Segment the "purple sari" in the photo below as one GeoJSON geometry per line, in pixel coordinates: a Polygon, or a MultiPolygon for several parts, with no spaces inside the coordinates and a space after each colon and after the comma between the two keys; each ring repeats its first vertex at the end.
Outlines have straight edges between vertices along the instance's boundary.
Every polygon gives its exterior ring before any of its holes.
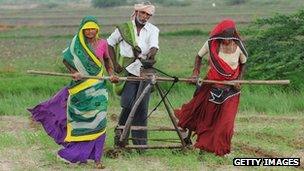
{"type": "Polygon", "coordinates": [[[78,162],[82,163],[86,163],[88,159],[94,160],[96,162],[100,161],[103,152],[103,148],[105,140],[106,135],[104,134],[95,140],[78,142],[64,142],[66,135],[67,116],[66,115],[66,107],[68,95],[69,95],[67,87],[62,88],[57,94],[50,99],[44,102],[29,110],[32,114],[32,116],[36,121],[41,123],[48,135],[53,138],[56,143],[64,147],[58,151],[58,155],[62,158],[72,163],[76,163],[78,162]]]}
{"type": "MultiPolygon", "coordinates": [[[[33,119],[41,123],[43,127],[49,136],[52,137],[57,144],[62,145],[62,149],[58,151],[58,156],[67,161],[74,163],[80,162],[81,163],[85,163],[89,159],[93,160],[96,162],[100,162],[102,155],[106,136],[105,132],[95,139],[83,141],[74,141],[68,142],[64,141],[67,136],[67,101],[69,96],[68,87],[63,87],[55,96],[48,100],[39,104],[35,107],[31,109],[28,109],[32,114],[33,119]]],[[[108,57],[107,44],[106,40],[99,39],[98,42],[97,47],[94,48],[96,52],[90,51],[95,54],[99,61],[103,61],[103,57],[104,58],[108,57]]],[[[76,52],[83,51],[82,56],[88,52],[83,50],[85,45],[84,47],[80,42],[80,38],[74,40],[79,46],[73,46],[72,50],[70,50],[67,52],[73,51],[76,55],[76,52]],[[83,46],[83,48],[79,48],[80,45],[83,46]]],[[[90,21],[95,22],[98,20],[94,17],[88,17],[84,18],[82,24],[85,24],[90,21]]],[[[86,27],[82,26],[80,32],[86,27]]],[[[71,46],[68,47],[71,48],[71,46]]]]}

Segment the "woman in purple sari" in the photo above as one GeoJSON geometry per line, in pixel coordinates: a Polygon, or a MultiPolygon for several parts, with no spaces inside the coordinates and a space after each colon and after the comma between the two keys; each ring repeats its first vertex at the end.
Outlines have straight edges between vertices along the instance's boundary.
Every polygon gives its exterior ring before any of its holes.
{"type": "Polygon", "coordinates": [[[107,43],[104,39],[99,39],[98,34],[100,30],[96,17],[88,16],[82,20],[78,33],[74,36],[70,45],[63,52],[63,62],[68,69],[73,75],[73,79],[70,84],[62,89],[52,98],[44,102],[29,110],[32,114],[34,120],[41,123],[48,135],[52,137],[58,145],[62,145],[63,148],[58,151],[58,157],[69,163],[86,163],[89,159],[95,161],[97,168],[103,168],[101,161],[106,134],[106,126],[107,122],[106,117],[108,102],[108,95],[104,80],[88,79],[82,79],[81,75],[90,76],[98,76],[102,77],[104,72],[104,67],[110,75],[110,82],[118,82],[117,77],[113,75],[112,63],[107,50],[107,43]]]}

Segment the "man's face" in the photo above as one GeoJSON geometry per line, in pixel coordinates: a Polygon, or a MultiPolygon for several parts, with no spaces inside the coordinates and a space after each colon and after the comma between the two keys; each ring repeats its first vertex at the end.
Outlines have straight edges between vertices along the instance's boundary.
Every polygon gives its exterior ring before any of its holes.
{"type": "Polygon", "coordinates": [[[144,24],[150,19],[151,15],[143,11],[138,11],[137,14],[137,20],[140,24],[144,24]]]}
{"type": "Polygon", "coordinates": [[[84,31],[84,36],[89,39],[95,38],[98,31],[98,30],[94,28],[90,28],[88,29],[84,29],[83,33],[84,31]]]}

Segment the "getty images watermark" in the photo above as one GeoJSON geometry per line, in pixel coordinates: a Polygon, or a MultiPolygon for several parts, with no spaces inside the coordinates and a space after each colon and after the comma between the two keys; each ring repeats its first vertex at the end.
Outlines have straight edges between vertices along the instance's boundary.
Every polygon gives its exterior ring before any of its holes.
{"type": "Polygon", "coordinates": [[[300,158],[234,158],[233,161],[233,165],[236,166],[300,166],[300,158]]]}

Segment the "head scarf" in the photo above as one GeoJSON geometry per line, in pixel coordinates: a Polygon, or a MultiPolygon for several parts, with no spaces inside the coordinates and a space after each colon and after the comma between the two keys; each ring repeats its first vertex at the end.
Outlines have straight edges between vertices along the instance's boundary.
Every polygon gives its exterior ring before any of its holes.
{"type": "Polygon", "coordinates": [[[230,38],[234,37],[239,38],[239,36],[237,32],[236,31],[236,26],[234,21],[230,19],[225,19],[227,20],[223,20],[214,27],[210,34],[210,37],[217,37],[230,38]]]}
{"type": "Polygon", "coordinates": [[[135,4],[134,7],[134,11],[131,16],[132,21],[133,20],[135,19],[135,15],[136,11],[142,11],[147,13],[152,16],[153,14],[154,16],[155,10],[155,6],[153,5],[148,1],[146,2],[144,2],[139,4],[135,4]]]}
{"type": "Polygon", "coordinates": [[[100,62],[96,56],[95,57],[95,52],[93,51],[91,47],[90,48],[85,40],[85,37],[83,33],[83,30],[88,29],[97,29],[96,39],[97,38],[99,37],[99,32],[100,28],[96,17],[92,16],[87,16],[83,18],[81,22],[78,34],[79,40],[81,44],[88,54],[94,61],[98,66],[100,66],[99,64],[100,62]]]}
{"type": "Polygon", "coordinates": [[[98,34],[100,30],[100,28],[98,22],[96,18],[92,16],[87,16],[82,19],[82,20],[79,27],[78,32],[77,32],[68,48],[63,51],[63,58],[73,67],[79,72],[85,75],[96,75],[100,73],[102,66],[101,62],[100,62],[96,56],[94,51],[87,41],[86,40],[83,31],[85,29],[93,28],[98,30],[96,36],[96,38],[98,38],[98,34]],[[91,63],[85,61],[92,61],[94,65],[88,65],[91,63]]]}
{"type": "Polygon", "coordinates": [[[240,48],[246,57],[248,56],[248,55],[237,31],[236,26],[234,21],[230,19],[227,19],[222,21],[214,27],[210,34],[210,37],[208,41],[209,47],[211,67],[210,73],[209,71],[208,76],[209,79],[224,80],[230,80],[235,79],[238,77],[239,73],[239,66],[238,68],[234,70],[218,56],[219,51],[220,43],[223,40],[233,40],[240,48]]]}

